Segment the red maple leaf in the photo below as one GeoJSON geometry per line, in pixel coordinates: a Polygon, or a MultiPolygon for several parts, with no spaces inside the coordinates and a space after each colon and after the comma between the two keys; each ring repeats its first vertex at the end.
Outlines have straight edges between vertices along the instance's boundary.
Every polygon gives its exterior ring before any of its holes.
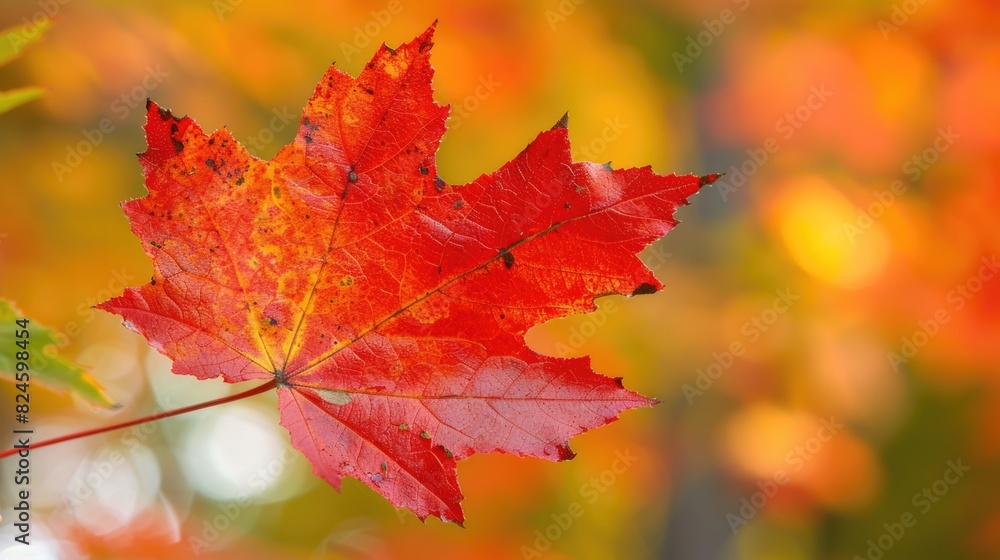
{"type": "Polygon", "coordinates": [[[278,391],[281,421],[316,473],[339,490],[342,476],[351,476],[419,516],[463,522],[455,462],[476,453],[501,452],[559,460],[572,458],[568,438],[614,420],[621,411],[655,402],[623,388],[621,382],[592,372],[587,358],[561,359],[536,354],[522,339],[529,327],[556,317],[595,310],[595,296],[651,293],[662,286],[635,255],[674,226],[673,210],[715,176],[659,176],[646,168],[613,170],[608,166],[571,160],[565,120],[540,135],[502,169],[457,187],[438,178],[435,157],[449,111],[432,99],[431,29],[396,50],[382,46],[357,79],[330,68],[304,110],[297,137],[270,161],[255,159],[224,129],[207,136],[191,118],[178,118],[150,102],[146,130],[149,149],[140,156],[149,195],[122,205],[155,268],[151,282],[101,304],[173,361],[173,372],[205,379],[221,375],[225,381],[267,380],[278,391]]]}

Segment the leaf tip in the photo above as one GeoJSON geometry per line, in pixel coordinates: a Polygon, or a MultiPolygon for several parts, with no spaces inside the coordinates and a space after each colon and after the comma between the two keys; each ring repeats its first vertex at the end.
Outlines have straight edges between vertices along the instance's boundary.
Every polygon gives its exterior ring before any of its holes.
{"type": "Polygon", "coordinates": [[[566,112],[553,126],[550,130],[567,129],[568,127],[568,112],[566,112]]]}
{"type": "Polygon", "coordinates": [[[643,282],[636,287],[629,296],[645,295],[655,293],[663,286],[657,286],[653,284],[647,282],[643,282]]]}
{"type": "Polygon", "coordinates": [[[423,51],[429,48],[433,45],[433,37],[438,24],[438,20],[436,17],[428,27],[415,41],[419,46],[418,50],[423,51]]]}
{"type": "Polygon", "coordinates": [[[699,189],[707,185],[710,185],[722,177],[726,175],[726,173],[711,173],[713,174],[704,175],[699,177],[699,189]]]}
{"type": "Polygon", "coordinates": [[[578,455],[570,448],[569,443],[557,446],[558,456],[558,461],[570,460],[576,457],[578,455]]]}
{"type": "Polygon", "coordinates": [[[161,107],[154,101],[150,98],[147,98],[145,106],[147,113],[147,118],[151,119],[154,115],[158,114],[161,120],[166,120],[170,115],[170,111],[161,107]]]}

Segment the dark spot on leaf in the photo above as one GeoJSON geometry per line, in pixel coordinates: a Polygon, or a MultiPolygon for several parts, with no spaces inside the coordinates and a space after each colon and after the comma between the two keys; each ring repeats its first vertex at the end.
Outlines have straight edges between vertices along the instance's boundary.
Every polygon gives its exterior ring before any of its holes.
{"type": "Polygon", "coordinates": [[[216,162],[212,159],[206,159],[205,163],[207,167],[208,167],[214,170],[218,167],[217,166],[216,162]]]}
{"type": "Polygon", "coordinates": [[[501,253],[501,257],[503,261],[506,268],[509,269],[514,265],[515,259],[513,254],[506,250],[501,253]]]}
{"type": "Polygon", "coordinates": [[[457,209],[461,208],[463,205],[463,201],[459,200],[456,200],[454,204],[454,208],[457,209]]]}
{"type": "Polygon", "coordinates": [[[436,176],[434,182],[435,180],[435,187],[438,191],[442,191],[444,188],[446,184],[444,180],[439,176],[436,176]]]}
{"type": "Polygon", "coordinates": [[[418,168],[420,174],[424,175],[428,175],[429,173],[429,169],[423,165],[419,165],[418,168]]]}
{"type": "Polygon", "coordinates": [[[505,319],[506,316],[502,311],[499,316],[501,320],[505,319]]]}
{"type": "Polygon", "coordinates": [[[311,136],[307,134],[308,135],[304,135],[304,139],[307,144],[311,144],[313,141],[312,137],[311,136]]]}
{"type": "Polygon", "coordinates": [[[374,90],[371,88],[366,87],[364,90],[367,94],[372,95],[374,94],[374,90]]]}
{"type": "Polygon", "coordinates": [[[404,431],[407,430],[408,430],[408,426],[406,423],[402,423],[399,425],[399,429],[404,431]]]}
{"type": "Polygon", "coordinates": [[[640,295],[651,294],[656,292],[657,288],[651,284],[647,283],[642,283],[634,289],[631,295],[633,296],[640,295]]]}
{"type": "Polygon", "coordinates": [[[607,163],[602,164],[604,168],[608,171],[613,171],[611,161],[605,162],[607,163]]]}
{"type": "Polygon", "coordinates": [[[357,175],[353,169],[349,171],[348,176],[348,182],[350,183],[354,183],[358,181],[358,179],[357,175]]]}
{"type": "Polygon", "coordinates": [[[568,445],[559,445],[557,447],[560,461],[567,460],[574,458],[576,455],[571,449],[568,445]]]}
{"type": "Polygon", "coordinates": [[[271,317],[268,317],[267,319],[268,323],[270,326],[274,326],[277,324],[277,320],[271,317]]]}
{"type": "Polygon", "coordinates": [[[623,388],[624,388],[622,381],[623,377],[614,377],[613,380],[616,383],[618,387],[623,388]]]}
{"type": "Polygon", "coordinates": [[[157,284],[157,280],[156,282],[155,278],[151,278],[150,284],[154,286],[157,284]]]}
{"type": "Polygon", "coordinates": [[[552,128],[551,130],[564,129],[568,128],[568,112],[562,116],[552,128]]]}
{"type": "Polygon", "coordinates": [[[169,110],[163,107],[158,107],[158,112],[162,120],[167,120],[172,118],[172,116],[169,110]]]}
{"type": "Polygon", "coordinates": [[[564,204],[564,208],[566,209],[570,209],[571,207],[570,202],[569,204],[568,202],[564,204]]]}
{"type": "Polygon", "coordinates": [[[243,176],[241,176],[235,181],[235,185],[238,186],[240,186],[244,184],[245,180],[243,176]]]}
{"type": "Polygon", "coordinates": [[[210,138],[208,142],[209,145],[212,146],[214,145],[215,141],[215,139],[214,138],[210,138]]]}
{"type": "Polygon", "coordinates": [[[450,450],[443,446],[441,446],[441,447],[445,454],[449,459],[454,457],[453,453],[450,450]]]}
{"type": "Polygon", "coordinates": [[[273,194],[275,198],[280,199],[282,195],[281,192],[280,188],[278,186],[274,186],[272,190],[273,194]]]}
{"type": "Polygon", "coordinates": [[[171,123],[171,140],[176,152],[179,153],[183,150],[184,144],[175,137],[179,131],[178,127],[176,123],[171,123]]]}
{"type": "Polygon", "coordinates": [[[424,439],[430,439],[430,435],[425,431],[421,431],[420,433],[420,437],[424,439]]]}

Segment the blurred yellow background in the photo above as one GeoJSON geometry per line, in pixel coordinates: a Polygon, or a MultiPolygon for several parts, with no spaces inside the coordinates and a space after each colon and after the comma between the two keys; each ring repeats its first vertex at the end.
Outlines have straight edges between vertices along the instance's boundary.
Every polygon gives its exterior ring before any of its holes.
{"type": "MultiPolygon", "coordinates": [[[[437,101],[452,104],[452,117],[439,154],[441,175],[455,185],[497,168],[568,110],[575,157],[627,167],[651,164],[657,172],[729,173],[677,214],[683,223],[642,255],[667,289],[635,299],[605,297],[594,314],[553,321],[530,332],[531,347],[553,355],[592,355],[595,368],[664,403],[574,439],[575,460],[559,464],[499,455],[473,457],[459,466],[468,520],[464,529],[400,512],[353,480],[334,493],[289,446],[271,395],[32,452],[32,549],[43,558],[386,558],[761,559],[1000,558],[1000,278],[996,273],[1000,244],[1000,8],[988,0],[810,3],[788,0],[626,1],[572,0],[453,2],[434,1],[192,0],[152,3],[116,0],[6,0],[0,8],[0,29],[51,14],[56,23],[45,39],[0,71],[0,90],[30,84],[46,87],[45,97],[0,117],[0,295],[67,336],[67,355],[87,365],[124,408],[100,412],[71,397],[33,390],[36,440],[220,397],[238,388],[171,375],[169,362],[93,304],[148,280],[152,268],[117,205],[145,193],[135,153],[146,149],[141,129],[147,96],[211,130],[225,126],[258,157],[269,158],[294,137],[300,109],[330,62],[355,76],[383,40],[391,46],[410,40],[439,18],[433,55],[437,101]]],[[[0,558],[15,557],[11,518],[12,462],[0,462],[0,558]]],[[[12,401],[12,386],[2,384],[3,402],[12,401]]]]}

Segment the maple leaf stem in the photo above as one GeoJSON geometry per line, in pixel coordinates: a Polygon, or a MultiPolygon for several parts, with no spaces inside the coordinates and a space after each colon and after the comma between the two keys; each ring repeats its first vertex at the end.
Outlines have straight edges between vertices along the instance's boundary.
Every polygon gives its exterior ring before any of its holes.
{"type": "MultiPolygon", "coordinates": [[[[198,410],[215,406],[239,400],[263,393],[276,387],[277,381],[273,380],[243,392],[169,411],[162,411],[151,415],[112,425],[78,432],[46,440],[36,443],[29,443],[26,448],[31,450],[63,442],[152,422],[198,410]]],[[[19,447],[0,452],[0,459],[14,455],[25,448],[19,447]]]]}

